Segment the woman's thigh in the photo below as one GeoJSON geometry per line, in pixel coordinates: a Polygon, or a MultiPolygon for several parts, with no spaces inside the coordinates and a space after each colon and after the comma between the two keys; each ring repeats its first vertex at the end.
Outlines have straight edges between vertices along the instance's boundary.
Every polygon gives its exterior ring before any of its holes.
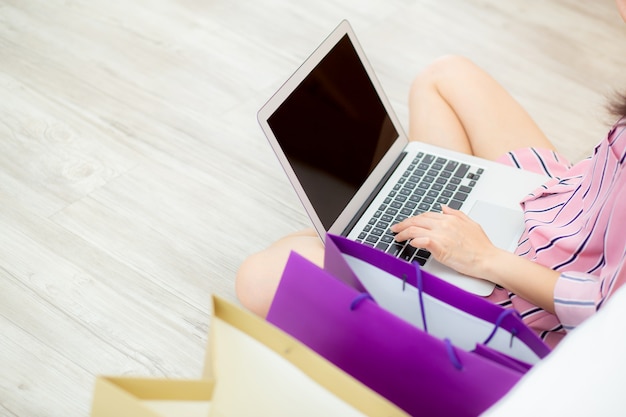
{"type": "Polygon", "coordinates": [[[493,160],[497,158],[508,151],[526,147],[538,147],[550,149],[555,148],[525,110],[496,80],[468,59],[456,56],[448,56],[435,61],[416,77],[411,88],[409,100],[409,135],[411,139],[430,143],[493,160]]]}

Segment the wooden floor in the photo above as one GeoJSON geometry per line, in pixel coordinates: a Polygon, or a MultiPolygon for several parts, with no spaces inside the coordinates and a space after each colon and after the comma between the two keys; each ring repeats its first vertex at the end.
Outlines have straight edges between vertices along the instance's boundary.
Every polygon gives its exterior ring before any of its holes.
{"type": "Polygon", "coordinates": [[[281,236],[310,224],[255,121],[258,108],[342,18],[350,19],[401,120],[407,121],[406,97],[412,77],[434,58],[449,53],[466,55],[488,70],[522,102],[564,154],[575,161],[587,156],[612,122],[604,110],[605,96],[624,86],[626,32],[611,0],[380,0],[256,1],[234,0],[0,0],[0,416],[87,416],[96,374],[184,377],[200,376],[207,334],[211,292],[236,302],[233,284],[234,273],[244,257],[281,236]]]}

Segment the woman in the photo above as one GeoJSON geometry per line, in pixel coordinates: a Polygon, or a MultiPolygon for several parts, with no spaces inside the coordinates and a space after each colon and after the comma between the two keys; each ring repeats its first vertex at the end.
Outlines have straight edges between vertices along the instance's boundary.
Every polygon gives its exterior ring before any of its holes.
{"type": "MultiPolygon", "coordinates": [[[[460,57],[445,57],[435,62],[416,78],[410,92],[410,121],[409,138],[427,143],[436,137],[437,145],[529,170],[548,174],[551,178],[546,184],[530,193],[521,203],[526,218],[526,227],[514,254],[496,248],[478,225],[461,212],[445,207],[442,213],[424,213],[392,226],[398,241],[410,240],[412,246],[427,248],[438,261],[468,275],[489,280],[498,285],[489,299],[506,307],[516,308],[528,325],[553,347],[565,334],[595,312],[626,279],[626,241],[621,230],[626,224],[626,191],[625,163],[626,155],[626,96],[620,96],[611,108],[619,120],[607,136],[595,149],[591,157],[573,166],[563,158],[520,105],[492,78],[468,60],[460,57]]],[[[244,306],[262,316],[266,315],[290,251],[296,251],[319,265],[323,263],[323,244],[312,229],[287,236],[244,262],[239,271],[236,284],[238,297],[244,306]]],[[[626,22],[626,0],[617,0],[618,9],[626,22]]]]}

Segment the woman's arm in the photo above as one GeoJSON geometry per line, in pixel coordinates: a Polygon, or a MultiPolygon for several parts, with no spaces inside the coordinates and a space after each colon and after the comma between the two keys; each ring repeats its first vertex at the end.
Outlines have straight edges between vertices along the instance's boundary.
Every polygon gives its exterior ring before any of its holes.
{"type": "Polygon", "coordinates": [[[493,282],[501,286],[550,313],[555,313],[554,295],[554,288],[560,276],[560,273],[506,251],[496,248],[498,254],[482,261],[484,272],[483,278],[493,282]]]}
{"type": "Polygon", "coordinates": [[[467,275],[488,280],[501,286],[549,312],[554,313],[554,289],[560,273],[498,248],[492,244],[480,226],[463,213],[444,206],[442,214],[430,212],[410,218],[393,226],[391,230],[396,233],[396,241],[410,240],[412,246],[424,248],[430,251],[439,262],[467,275]]]}

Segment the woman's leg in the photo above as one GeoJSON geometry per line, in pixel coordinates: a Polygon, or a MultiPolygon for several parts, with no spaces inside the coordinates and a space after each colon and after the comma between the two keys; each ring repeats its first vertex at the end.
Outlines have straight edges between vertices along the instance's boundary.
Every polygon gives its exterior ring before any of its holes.
{"type": "Polygon", "coordinates": [[[411,88],[409,100],[409,136],[411,140],[420,141],[494,160],[508,151],[530,146],[554,149],[554,147],[523,108],[519,104],[501,85],[485,72],[466,58],[455,56],[446,56],[435,61],[416,77],[411,88]]]}
{"type": "Polygon", "coordinates": [[[265,317],[268,311],[290,253],[294,251],[320,266],[323,266],[323,258],[324,248],[321,240],[315,230],[311,228],[288,235],[277,241],[266,249],[253,255],[246,259],[239,269],[236,278],[236,293],[239,300],[244,306],[256,314],[265,317]]]}

